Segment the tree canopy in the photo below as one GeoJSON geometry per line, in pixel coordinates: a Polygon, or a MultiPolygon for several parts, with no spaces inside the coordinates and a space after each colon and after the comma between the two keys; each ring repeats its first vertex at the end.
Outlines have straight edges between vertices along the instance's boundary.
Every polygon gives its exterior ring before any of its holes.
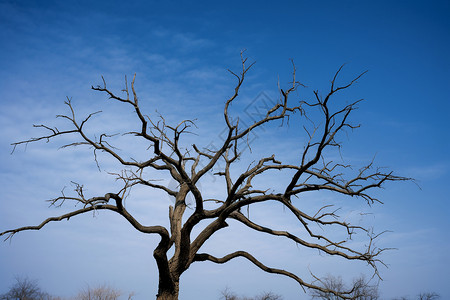
{"type": "MultiPolygon", "coordinates": [[[[330,151],[339,151],[342,145],[341,136],[359,127],[349,119],[362,100],[344,101],[336,96],[354,85],[366,72],[360,74],[343,84],[339,83],[343,65],[333,76],[328,90],[324,94],[316,89],[308,100],[296,99],[297,92],[303,85],[297,80],[296,67],[292,61],[292,81],[282,88],[279,83],[279,100],[265,108],[264,113],[251,124],[245,124],[232,116],[231,107],[237,101],[245,79],[253,64],[248,64],[246,57],[241,53],[241,72],[229,71],[237,80],[230,97],[224,102],[223,119],[226,129],[219,147],[213,148],[195,143],[186,144],[185,137],[196,130],[195,120],[186,119],[171,125],[162,114],[148,115],[141,110],[140,99],[135,88],[136,74],[130,83],[126,80],[121,95],[110,89],[104,78],[102,84],[91,88],[105,95],[112,101],[132,110],[138,125],[134,130],[119,133],[109,132],[107,128],[90,128],[89,124],[100,112],[93,112],[79,119],[69,97],[66,102],[69,113],[56,116],[68,122],[67,129],[42,124],[34,126],[47,132],[41,136],[14,143],[13,147],[40,141],[49,141],[62,136],[69,136],[73,140],[62,147],[86,146],[92,149],[95,162],[99,154],[109,156],[120,164],[121,169],[109,173],[121,184],[121,188],[98,195],[87,195],[83,184],[75,183],[75,194],[70,195],[63,191],[61,195],[50,200],[51,205],[60,206],[69,201],[79,204],[73,211],[44,220],[41,224],[8,230],[1,233],[7,240],[20,231],[40,229],[49,223],[69,219],[81,214],[106,210],[116,213],[125,219],[138,231],[159,236],[160,240],[153,253],[159,273],[158,299],[178,299],[180,277],[193,263],[206,261],[222,264],[239,257],[247,260],[263,271],[287,277],[295,281],[304,289],[311,289],[350,299],[353,291],[335,290],[300,277],[293,272],[268,266],[248,251],[238,250],[221,257],[202,251],[202,247],[214,234],[228,226],[228,222],[234,221],[258,232],[291,240],[297,245],[316,250],[321,254],[367,263],[377,276],[380,255],[385,249],[377,247],[374,242],[379,235],[371,229],[358,224],[352,224],[339,214],[339,210],[327,203],[311,214],[302,203],[303,195],[316,192],[329,192],[342,196],[359,198],[370,205],[381,201],[371,192],[388,182],[409,180],[382,168],[377,168],[372,161],[358,168],[330,155],[330,151]],[[294,162],[280,160],[276,153],[262,157],[254,157],[249,161],[243,161],[243,152],[251,147],[249,141],[254,130],[272,124],[286,126],[295,119],[294,125],[307,137],[303,147],[290,149],[295,157],[294,162]],[[138,186],[161,191],[175,199],[173,205],[168,205],[169,228],[158,224],[142,224],[127,208],[125,200],[132,201],[129,192],[138,186]],[[278,202],[295,218],[302,234],[296,234],[255,222],[245,211],[250,206],[278,202]],[[199,187],[206,174],[215,176],[218,189],[223,189],[220,197],[204,194],[199,187]],[[116,145],[116,136],[131,136],[137,140],[133,145],[116,145]],[[352,238],[360,232],[368,236],[364,245],[352,243],[352,238]],[[161,178],[168,178],[176,183],[173,187],[161,178]],[[136,157],[133,147],[143,147],[136,157]],[[189,203],[187,195],[192,195],[193,203],[189,203]]],[[[148,201],[162,201],[149,192],[148,201]]],[[[268,144],[271,140],[270,134],[262,137],[268,144]]],[[[185,109],[193,109],[187,103],[185,109]]]]}

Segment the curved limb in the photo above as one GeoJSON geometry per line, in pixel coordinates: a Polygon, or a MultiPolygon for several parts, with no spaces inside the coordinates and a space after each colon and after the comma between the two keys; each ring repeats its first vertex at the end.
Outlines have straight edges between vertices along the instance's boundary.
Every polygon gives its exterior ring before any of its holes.
{"type": "Polygon", "coordinates": [[[60,216],[48,218],[38,225],[34,226],[26,226],[1,232],[0,236],[7,235],[7,236],[4,240],[12,239],[15,234],[22,231],[31,230],[39,230],[49,223],[52,222],[56,222],[64,220],[68,220],[72,217],[81,214],[93,211],[104,209],[110,210],[116,212],[120,214],[135,228],[139,231],[145,233],[154,233],[158,234],[163,238],[168,238],[169,234],[166,228],[162,226],[145,226],[141,224],[127,211],[122,207],[121,209],[116,206],[107,204],[98,204],[100,205],[91,206],[87,207],[64,214],[60,216]]]}
{"type": "Polygon", "coordinates": [[[235,258],[240,257],[245,258],[251,262],[256,266],[262,270],[268,273],[276,274],[286,276],[296,281],[302,288],[306,293],[305,288],[315,289],[325,293],[331,293],[343,299],[352,299],[349,294],[353,291],[343,292],[338,292],[331,290],[305,282],[301,278],[294,274],[288,271],[282,269],[272,268],[265,265],[253,256],[247,252],[243,251],[237,251],[220,258],[218,258],[206,253],[195,254],[194,261],[210,261],[218,264],[222,264],[227,262],[235,258]]]}
{"type": "MultiPolygon", "coordinates": [[[[343,257],[349,260],[359,260],[367,262],[374,267],[376,272],[376,267],[375,263],[379,261],[375,258],[385,249],[372,249],[368,248],[366,252],[364,253],[343,247],[341,243],[334,243],[330,242],[326,245],[322,245],[308,242],[286,231],[281,231],[262,226],[253,222],[246,217],[240,212],[234,212],[229,216],[238,221],[252,229],[272,235],[277,236],[282,236],[288,238],[293,241],[303,246],[310,248],[316,249],[327,254],[331,255],[335,255],[343,257]],[[330,249],[329,247],[333,247],[335,249],[330,249]]],[[[376,236],[371,238],[372,241],[376,236]]]]}

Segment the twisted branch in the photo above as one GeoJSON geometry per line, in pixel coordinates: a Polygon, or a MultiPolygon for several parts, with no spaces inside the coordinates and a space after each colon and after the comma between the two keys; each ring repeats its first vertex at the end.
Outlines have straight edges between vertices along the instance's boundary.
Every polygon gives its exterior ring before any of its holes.
{"type": "Polygon", "coordinates": [[[349,117],[358,107],[362,100],[357,100],[344,105],[333,101],[335,95],[355,84],[366,72],[360,74],[346,84],[338,85],[337,81],[343,66],[334,74],[329,92],[322,98],[318,91],[314,91],[312,100],[304,100],[291,103],[293,92],[304,86],[296,78],[296,66],[292,61],[292,80],[285,90],[279,86],[280,97],[277,102],[266,109],[259,119],[248,125],[231,115],[230,108],[237,100],[247,74],[254,64],[249,64],[242,51],[240,72],[229,71],[237,80],[233,94],[225,102],[224,109],[225,137],[218,148],[200,148],[196,144],[185,146],[183,137],[196,127],[194,120],[184,120],[174,125],[168,124],[162,115],[154,119],[142,113],[135,88],[135,74],[129,88],[126,76],[123,97],[110,90],[102,76],[103,85],[91,88],[105,94],[112,100],[132,108],[139,122],[139,129],[122,133],[129,134],[144,141],[153,153],[146,152],[140,160],[125,158],[111,140],[116,134],[103,132],[93,138],[86,133],[87,122],[102,111],[91,113],[79,122],[70,99],[65,102],[69,110],[69,114],[56,116],[69,122],[70,129],[62,129],[42,124],[33,126],[45,130],[46,134],[39,137],[13,143],[13,153],[18,145],[41,141],[49,141],[60,136],[75,134],[79,139],[61,147],[84,146],[92,147],[98,168],[97,152],[105,153],[120,163],[125,169],[109,173],[124,185],[115,193],[107,193],[103,196],[86,197],[83,185],[72,182],[76,196],[66,195],[63,188],[61,196],[48,200],[52,206],[61,206],[66,201],[72,201],[84,207],[61,216],[48,218],[37,226],[28,226],[2,232],[0,236],[6,235],[6,241],[20,231],[40,229],[50,222],[57,222],[87,212],[105,209],[118,213],[140,232],[161,235],[161,240],[154,252],[160,274],[160,287],[174,288],[183,272],[195,261],[211,261],[217,263],[225,263],[236,257],[244,257],[265,272],[287,276],[299,283],[302,288],[311,288],[349,300],[350,292],[336,292],[304,281],[294,274],[284,270],[267,267],[247,252],[238,251],[220,258],[198,252],[207,240],[218,231],[228,226],[227,219],[233,219],[256,231],[274,236],[287,238],[302,246],[318,250],[322,253],[347,259],[367,262],[378,276],[377,264],[382,263],[378,256],[385,250],[375,247],[373,243],[378,236],[371,229],[347,223],[337,214],[338,210],[327,204],[313,214],[306,213],[295,200],[308,192],[329,191],[342,195],[362,198],[370,205],[381,201],[371,194],[371,190],[382,187],[386,182],[412,180],[373,166],[373,161],[359,169],[353,170],[352,165],[326,160],[326,149],[341,149],[340,133],[358,128],[359,124],[349,123],[349,117]],[[299,128],[309,137],[302,150],[292,149],[296,154],[296,162],[284,163],[274,155],[256,159],[234,177],[236,166],[242,157],[241,145],[250,148],[249,136],[267,124],[280,120],[283,125],[294,115],[309,122],[299,128]],[[164,191],[168,195],[175,198],[175,205],[169,207],[170,231],[161,226],[143,226],[126,209],[124,201],[136,185],[164,191]],[[246,207],[274,200],[282,204],[294,217],[307,236],[303,239],[287,231],[278,230],[255,223],[240,211],[246,207]],[[227,189],[222,197],[206,197],[199,189],[199,181],[213,170],[215,176],[224,180],[227,189]],[[363,251],[347,245],[357,231],[368,235],[368,243],[363,251]],[[325,229],[331,227],[341,229],[346,237],[342,240],[329,237],[325,229]],[[192,210],[187,209],[186,197],[190,192],[196,201],[192,210]],[[194,237],[193,228],[204,220],[210,222],[194,237]],[[169,177],[177,182],[176,188],[170,188],[161,182],[169,177]],[[263,185],[276,180],[282,187],[279,191],[271,185],[263,185]],[[311,111],[318,111],[319,119],[313,121],[311,111]],[[167,253],[173,246],[175,250],[169,261],[167,253]],[[204,202],[209,202],[210,209],[205,209],[204,202]],[[115,201],[115,205],[110,203],[111,198],[115,201]],[[322,228],[318,234],[316,228],[322,228]]]}

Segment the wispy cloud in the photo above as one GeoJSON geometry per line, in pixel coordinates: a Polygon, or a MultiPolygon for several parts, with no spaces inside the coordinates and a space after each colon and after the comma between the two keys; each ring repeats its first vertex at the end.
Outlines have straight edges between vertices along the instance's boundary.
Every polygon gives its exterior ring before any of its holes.
{"type": "Polygon", "coordinates": [[[414,178],[420,181],[427,181],[435,179],[441,179],[449,175],[450,169],[450,163],[444,161],[440,162],[432,163],[432,165],[415,166],[407,168],[404,172],[413,178],[414,178]]]}
{"type": "MultiPolygon", "coordinates": [[[[379,97],[368,114],[364,105],[356,114],[370,116],[362,123],[369,122],[348,140],[344,137],[343,160],[357,164],[368,163],[380,146],[384,152],[375,162],[384,165],[387,158],[395,161],[398,171],[434,187],[417,193],[404,186],[384,191],[390,201],[384,208],[374,207],[378,217],[361,218],[360,212],[370,209],[361,199],[346,200],[327,194],[306,194],[294,202],[307,212],[316,212],[323,204],[334,203],[344,217],[359,224],[374,223],[375,228],[395,230],[394,235],[384,235],[383,244],[399,248],[398,254],[388,254],[387,260],[392,262],[392,273],[401,278],[414,279],[414,285],[437,283],[447,297],[445,276],[436,277],[448,260],[442,251],[448,249],[446,213],[448,206],[445,190],[450,167],[443,150],[438,154],[435,139],[447,136],[446,128],[437,125],[433,108],[439,103],[441,116],[447,105],[444,100],[448,98],[445,84],[436,84],[435,77],[423,74],[443,74],[448,62],[448,53],[428,52],[426,48],[447,49],[448,41],[435,33],[448,31],[448,19],[438,4],[426,5],[411,4],[406,12],[401,4],[392,4],[387,11],[366,2],[343,9],[330,0],[330,10],[313,3],[285,10],[282,6],[239,3],[239,8],[182,2],[171,8],[172,3],[140,1],[114,5],[110,3],[2,1],[0,7],[0,177],[2,192],[0,215],[0,230],[22,225],[36,224],[49,215],[56,215],[74,207],[70,203],[59,209],[49,208],[44,200],[72,190],[71,180],[85,185],[86,193],[93,196],[117,189],[117,182],[105,172],[121,169],[114,161],[103,154],[98,157],[102,172],[98,171],[91,148],[58,149],[69,139],[30,144],[26,150],[21,146],[12,156],[10,143],[41,134],[32,124],[68,126],[53,116],[68,112],[63,102],[69,95],[80,119],[97,110],[104,111],[85,126],[92,138],[104,132],[118,133],[135,129],[138,122],[134,119],[132,107],[109,101],[107,96],[90,90],[91,85],[102,84],[101,74],[111,89],[122,95],[125,74],[129,83],[136,72],[136,88],[143,110],[156,121],[161,113],[171,125],[186,119],[197,119],[195,133],[182,140],[186,148],[195,143],[200,147],[220,144],[224,127],[223,104],[234,91],[235,79],[227,70],[240,71],[239,49],[248,48],[249,61],[257,61],[242,88],[239,98],[229,110],[248,125],[255,120],[245,110],[263,92],[274,101],[278,100],[277,73],[282,87],[289,84],[292,70],[288,58],[295,57],[301,79],[312,87],[298,91],[295,101],[313,97],[312,90],[322,84],[329,88],[329,73],[344,60],[358,66],[372,65],[375,70],[364,86],[358,87],[363,96],[379,97]],[[418,44],[417,23],[430,39],[418,44]],[[421,95],[431,90],[435,102],[426,102],[421,95]],[[195,10],[201,11],[202,15],[189,16],[195,10]],[[364,27],[353,26],[358,19],[364,27]],[[403,22],[398,23],[399,11],[403,22]]],[[[49,226],[41,232],[18,235],[11,245],[0,245],[0,264],[8,274],[0,272],[0,292],[6,288],[10,273],[21,272],[42,278],[50,291],[64,295],[75,289],[73,278],[89,283],[103,277],[135,290],[144,298],[156,293],[156,267],[150,255],[159,239],[137,233],[117,216],[101,212],[94,218],[90,215],[49,226]],[[69,279],[61,272],[61,265],[72,271],[69,279]]],[[[256,254],[270,266],[286,268],[303,276],[309,276],[308,268],[317,273],[342,272],[341,260],[322,256],[279,238],[269,238],[232,223],[206,245],[204,249],[219,255],[235,250],[256,248],[256,254]]],[[[300,287],[288,280],[264,274],[242,259],[225,266],[199,264],[184,276],[183,298],[195,299],[198,277],[204,280],[205,298],[214,298],[227,283],[251,294],[263,285],[270,289],[278,289],[287,299],[299,297],[300,287]]],[[[306,138],[297,115],[293,116],[289,126],[267,126],[255,133],[255,138],[233,174],[237,174],[260,157],[275,154],[277,159],[297,163],[306,138]]],[[[168,205],[172,203],[167,195],[147,189],[135,189],[125,204],[145,224],[167,224],[168,205]]],[[[293,216],[274,203],[250,208],[250,216],[261,223],[305,235],[293,216]]],[[[142,159],[148,156],[147,146],[123,136],[114,140],[124,155],[142,159]]],[[[253,183],[257,186],[281,190],[290,175],[274,173],[253,183]]],[[[207,197],[223,197],[223,183],[209,175],[202,184],[202,190],[207,197]]],[[[152,173],[151,178],[166,183],[170,182],[167,176],[152,173]]],[[[362,272],[364,266],[346,267],[345,271],[362,272]]],[[[327,158],[341,161],[339,153],[330,152],[327,158]]],[[[389,295],[395,296],[396,286],[387,287],[389,295]]],[[[404,282],[403,290],[411,290],[404,282]]]]}

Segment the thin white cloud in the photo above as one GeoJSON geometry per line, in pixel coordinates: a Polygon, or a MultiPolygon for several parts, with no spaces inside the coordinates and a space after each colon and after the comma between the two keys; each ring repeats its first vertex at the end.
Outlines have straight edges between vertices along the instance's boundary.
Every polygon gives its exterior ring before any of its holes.
{"type": "Polygon", "coordinates": [[[416,179],[420,182],[421,181],[428,181],[436,179],[441,179],[448,175],[450,170],[450,163],[443,161],[441,162],[437,162],[430,165],[415,166],[407,168],[403,171],[410,176],[416,179]]]}
{"type": "MultiPolygon", "coordinates": [[[[93,118],[87,127],[93,137],[103,132],[116,133],[136,127],[131,106],[112,104],[105,95],[90,90],[90,85],[102,84],[100,75],[104,75],[109,87],[119,94],[124,85],[124,75],[131,81],[132,75],[137,72],[136,87],[144,111],[156,120],[159,111],[171,125],[188,118],[198,118],[196,135],[187,136],[183,141],[188,148],[194,141],[199,147],[222,141],[219,134],[224,128],[223,103],[233,92],[236,78],[226,72],[226,68],[239,71],[239,52],[242,42],[249,43],[258,62],[251,71],[238,100],[231,109],[244,122],[251,123],[251,119],[242,112],[263,89],[272,99],[278,99],[276,76],[264,77],[260,56],[269,65],[278,61],[264,56],[284,56],[294,39],[284,40],[283,44],[266,40],[255,43],[245,35],[247,29],[232,34],[237,40],[220,40],[218,32],[211,40],[186,27],[178,30],[164,28],[165,23],[155,26],[150,19],[119,14],[109,15],[110,10],[91,10],[76,14],[57,6],[44,9],[15,5],[4,1],[0,4],[2,48],[7,49],[2,52],[0,76],[0,156],[0,181],[2,185],[0,229],[36,224],[49,215],[57,215],[72,208],[69,202],[61,209],[48,208],[44,200],[58,195],[65,185],[67,193],[72,189],[71,180],[84,184],[89,195],[100,195],[117,188],[117,182],[104,172],[119,170],[114,160],[102,155],[98,156],[103,173],[98,172],[91,149],[83,148],[55,150],[70,139],[30,144],[25,152],[21,146],[11,157],[11,142],[39,135],[39,131],[31,127],[32,123],[61,124],[54,116],[67,111],[62,103],[66,96],[72,97],[79,119],[96,110],[104,110],[104,114],[93,118]]],[[[112,281],[125,290],[134,290],[143,298],[156,293],[156,268],[151,253],[159,238],[138,233],[115,214],[101,212],[94,218],[89,215],[50,225],[38,233],[33,232],[17,235],[10,245],[0,245],[0,264],[6,270],[41,278],[48,291],[63,295],[73,295],[83,282],[112,281]],[[71,270],[70,277],[60,266],[71,270]]],[[[314,195],[307,194],[293,201],[307,211],[313,212],[330,201],[343,208],[342,215],[359,224],[375,223],[376,227],[403,224],[408,229],[382,239],[383,245],[399,247],[401,255],[388,255],[387,260],[393,263],[394,274],[411,277],[413,273],[428,274],[422,283],[418,274],[414,279],[415,285],[433,280],[432,273],[447,261],[441,251],[448,248],[448,241],[440,238],[445,226],[429,232],[435,221],[430,219],[447,208],[446,203],[440,206],[439,212],[416,195],[403,207],[389,206],[374,218],[361,219],[359,212],[366,211],[367,205],[360,199],[343,200],[326,194],[314,195]],[[424,207],[431,213],[423,231],[416,231],[418,220],[410,215],[424,207]],[[436,245],[442,245],[439,253],[421,261],[421,255],[430,253],[436,245]],[[420,267],[420,273],[412,267],[420,267]]],[[[303,276],[309,276],[308,267],[319,274],[342,271],[341,263],[296,246],[282,238],[266,238],[264,234],[252,232],[230,221],[230,226],[206,244],[204,250],[220,255],[236,250],[258,248],[255,254],[270,266],[286,268],[303,276]]],[[[233,289],[248,294],[264,285],[269,289],[298,298],[299,286],[287,279],[265,274],[242,259],[222,267],[207,263],[196,265],[184,275],[182,284],[185,295],[196,295],[198,277],[206,281],[205,295],[215,297],[229,283],[233,289]]],[[[252,144],[253,154],[245,153],[247,160],[233,170],[236,175],[255,159],[275,153],[277,158],[298,163],[299,156],[292,149],[301,149],[306,137],[298,129],[300,124],[293,121],[289,128],[267,127],[252,144]]],[[[135,189],[125,204],[143,224],[168,224],[168,207],[172,202],[165,194],[143,189],[135,189]]],[[[250,209],[250,216],[262,224],[288,230],[300,235],[304,233],[291,215],[275,204],[267,204],[250,209]]],[[[402,173],[423,181],[443,180],[448,177],[449,163],[434,162],[427,165],[415,165],[402,173]]],[[[146,157],[145,146],[120,137],[116,142],[124,142],[120,152],[134,157],[146,157]]],[[[202,184],[202,191],[209,197],[223,197],[223,183],[208,177],[202,184]]],[[[255,181],[255,185],[280,189],[289,175],[270,174],[267,178],[255,181]]],[[[407,135],[414,131],[414,124],[399,115],[398,124],[387,124],[384,119],[378,120],[381,124],[402,129],[407,135]]],[[[344,156],[345,161],[359,163],[374,155],[357,148],[358,155],[344,156]]],[[[304,62],[311,60],[310,49],[319,49],[304,43],[301,36],[304,62]]],[[[346,265],[345,271],[350,270],[357,274],[365,268],[346,265]]],[[[395,190],[390,199],[404,197],[405,191],[395,190]]],[[[152,179],[168,180],[167,176],[151,173],[152,179]]],[[[301,90],[297,98],[309,97],[310,90],[301,90]]],[[[269,71],[274,74],[285,67],[269,66],[269,71]]],[[[2,274],[1,288],[6,288],[7,274],[2,274]]],[[[340,160],[339,153],[331,152],[332,159],[340,160]]],[[[271,32],[261,31],[258,36],[270,36],[271,32]]],[[[436,192],[428,191],[427,197],[434,198],[436,192]]],[[[327,55],[325,59],[343,59],[327,55]]]]}

